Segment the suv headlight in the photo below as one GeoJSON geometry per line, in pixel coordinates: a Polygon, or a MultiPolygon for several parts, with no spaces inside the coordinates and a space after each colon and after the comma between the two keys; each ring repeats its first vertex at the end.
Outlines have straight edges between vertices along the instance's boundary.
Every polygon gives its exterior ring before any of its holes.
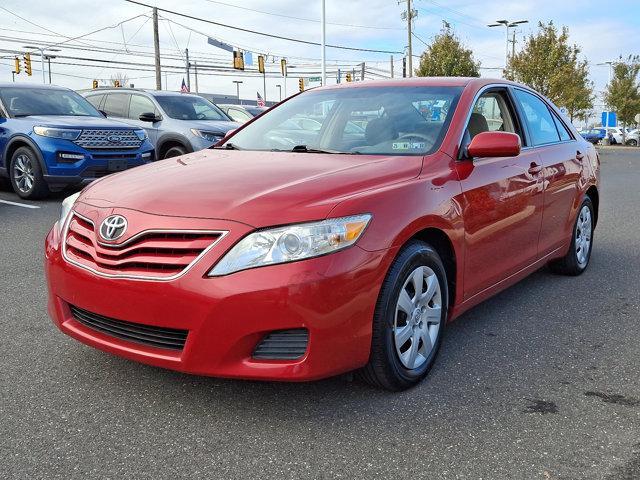
{"type": "Polygon", "coordinates": [[[224,134],[220,132],[213,132],[195,129],[193,128],[190,130],[192,134],[196,136],[204,139],[208,141],[216,143],[221,140],[224,136],[224,134]]]}
{"type": "Polygon", "coordinates": [[[134,134],[142,141],[146,139],[147,138],[147,134],[145,130],[143,129],[136,129],[135,131],[134,129],[134,134]]]}
{"type": "Polygon", "coordinates": [[[291,225],[257,231],[248,235],[236,244],[214,267],[207,275],[211,276],[220,276],[251,268],[284,263],[320,256],[341,250],[354,244],[364,231],[371,218],[370,214],[363,214],[354,216],[330,219],[317,222],[291,225]]]}
{"type": "Polygon", "coordinates": [[[33,130],[35,134],[48,137],[55,138],[70,140],[75,140],[79,137],[83,130],[78,129],[56,128],[47,127],[41,126],[34,126],[33,130]]]}
{"type": "Polygon", "coordinates": [[[63,230],[68,217],[78,197],[80,196],[81,192],[75,194],[65,198],[62,203],[61,208],[60,215],[57,223],[58,233],[61,234],[63,230]]]}

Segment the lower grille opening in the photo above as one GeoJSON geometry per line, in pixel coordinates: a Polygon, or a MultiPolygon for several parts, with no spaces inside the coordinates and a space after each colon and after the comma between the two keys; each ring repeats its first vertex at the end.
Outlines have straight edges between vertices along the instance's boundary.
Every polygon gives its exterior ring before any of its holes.
{"type": "Polygon", "coordinates": [[[70,309],[74,319],[87,327],[117,338],[158,348],[176,350],[182,350],[186,341],[188,330],[175,329],[146,325],[118,320],[93,313],[74,306],[70,305],[70,309]]]}
{"type": "Polygon", "coordinates": [[[271,332],[264,337],[254,350],[253,355],[253,359],[286,360],[294,360],[303,356],[307,350],[309,333],[307,329],[291,329],[271,332]]]}

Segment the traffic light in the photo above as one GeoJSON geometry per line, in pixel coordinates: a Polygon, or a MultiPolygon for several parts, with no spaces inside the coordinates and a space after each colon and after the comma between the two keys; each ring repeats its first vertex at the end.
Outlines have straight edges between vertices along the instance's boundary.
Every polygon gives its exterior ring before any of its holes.
{"type": "Polygon", "coordinates": [[[31,59],[30,53],[25,53],[23,57],[25,71],[28,76],[32,76],[32,72],[31,59]]]}
{"type": "Polygon", "coordinates": [[[299,91],[302,92],[304,91],[305,87],[305,83],[303,78],[299,78],[299,91]]]}
{"type": "Polygon", "coordinates": [[[21,66],[20,61],[18,56],[15,57],[15,62],[14,73],[19,74],[21,71],[21,66]]]}
{"type": "Polygon", "coordinates": [[[286,77],[287,75],[287,63],[285,58],[281,59],[281,72],[283,77],[286,77]]]}
{"type": "Polygon", "coordinates": [[[258,69],[259,73],[265,74],[265,61],[264,56],[260,55],[259,57],[258,55],[258,69]]]}
{"type": "Polygon", "coordinates": [[[235,51],[234,49],[233,54],[233,68],[239,70],[244,70],[245,68],[244,63],[244,59],[243,55],[241,51],[235,51]]]}
{"type": "Polygon", "coordinates": [[[98,87],[98,80],[95,80],[95,78],[92,82],[92,87],[93,89],[97,89],[98,87]]]}
{"type": "Polygon", "coordinates": [[[351,73],[346,73],[346,82],[352,82],[352,77],[351,73]]]}
{"type": "Polygon", "coordinates": [[[114,87],[116,87],[116,88],[121,86],[120,82],[119,80],[115,80],[114,83],[114,87]]]}

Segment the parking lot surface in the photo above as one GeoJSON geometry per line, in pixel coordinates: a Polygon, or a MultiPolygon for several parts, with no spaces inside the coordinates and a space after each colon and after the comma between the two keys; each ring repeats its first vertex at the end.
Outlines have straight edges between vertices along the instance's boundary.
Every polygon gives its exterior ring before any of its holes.
{"type": "Polygon", "coordinates": [[[634,149],[601,150],[603,163],[600,217],[590,268],[579,278],[556,277],[544,269],[469,312],[448,327],[440,357],[426,382],[398,395],[379,391],[345,377],[304,384],[246,382],[194,377],[137,364],[91,349],[59,333],[47,317],[42,255],[44,236],[57,217],[62,194],[43,202],[23,202],[5,187],[0,190],[0,478],[191,478],[242,479],[283,478],[592,479],[640,479],[640,258],[637,239],[640,233],[640,153],[634,149]],[[30,209],[10,202],[40,207],[30,209]]]}

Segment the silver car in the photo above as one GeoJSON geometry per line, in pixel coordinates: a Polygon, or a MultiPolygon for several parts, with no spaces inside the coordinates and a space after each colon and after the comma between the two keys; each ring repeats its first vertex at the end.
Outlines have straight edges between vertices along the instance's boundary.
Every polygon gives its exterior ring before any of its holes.
{"type": "Polygon", "coordinates": [[[231,120],[224,112],[207,100],[197,95],[172,92],[122,88],[111,88],[86,91],[81,93],[86,99],[110,118],[114,118],[145,129],[151,142],[155,147],[158,159],[169,158],[208,148],[224,137],[226,133],[237,128],[240,124],[231,120]]]}

